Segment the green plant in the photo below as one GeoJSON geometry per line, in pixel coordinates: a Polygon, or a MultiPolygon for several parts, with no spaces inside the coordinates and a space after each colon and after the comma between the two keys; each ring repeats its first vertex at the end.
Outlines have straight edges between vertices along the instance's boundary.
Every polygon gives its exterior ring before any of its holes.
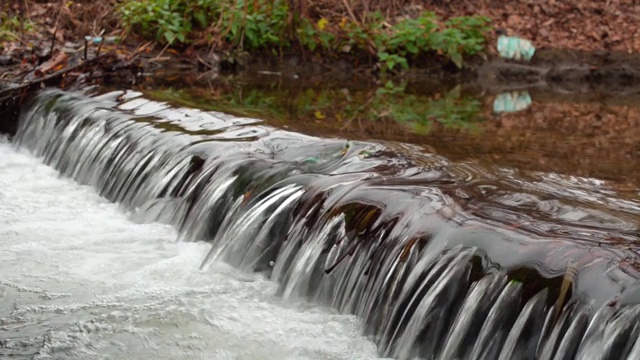
{"type": "Polygon", "coordinates": [[[463,67],[463,58],[484,50],[485,35],[489,30],[489,19],[484,17],[455,17],[443,22],[432,12],[424,12],[415,18],[405,18],[391,25],[380,12],[370,13],[360,22],[344,17],[340,20],[323,18],[314,20],[291,13],[288,0],[150,0],[144,1],[126,0],[119,8],[124,26],[145,37],[171,44],[175,42],[186,43],[195,40],[195,33],[217,45],[250,50],[270,49],[274,52],[290,46],[293,40],[297,40],[305,50],[315,52],[352,53],[358,56],[365,54],[376,57],[383,72],[394,71],[399,67],[406,68],[426,54],[438,54],[450,60],[459,67],[463,67]],[[206,37],[201,36],[202,32],[196,30],[206,30],[206,37]]]}
{"type": "Polygon", "coordinates": [[[227,39],[232,44],[241,49],[259,49],[270,45],[285,46],[289,45],[288,39],[285,35],[288,13],[288,6],[286,0],[277,0],[273,1],[261,0],[235,0],[237,1],[226,2],[222,7],[222,15],[221,19],[222,27],[228,29],[227,39]]]}
{"type": "Polygon", "coordinates": [[[399,22],[392,27],[387,39],[383,41],[384,45],[392,51],[396,52],[403,56],[407,56],[408,54],[415,55],[430,50],[429,36],[437,30],[436,17],[434,13],[425,11],[422,15],[414,19],[406,19],[399,22]]]}
{"type": "Polygon", "coordinates": [[[346,91],[330,87],[325,89],[319,88],[293,89],[275,84],[271,87],[237,86],[223,85],[221,89],[217,89],[215,98],[207,97],[211,89],[203,89],[196,94],[197,89],[176,91],[172,89],[158,90],[151,90],[149,94],[155,99],[179,105],[226,112],[241,116],[254,117],[283,123],[308,120],[325,122],[328,126],[342,127],[348,123],[377,122],[382,121],[395,122],[402,128],[415,133],[427,134],[437,124],[447,128],[460,129],[467,131],[476,131],[480,129],[478,125],[482,120],[482,103],[475,97],[463,95],[459,87],[447,92],[427,96],[406,92],[406,82],[387,81],[383,86],[362,90],[346,91]]]}
{"type": "Polygon", "coordinates": [[[168,43],[178,42],[185,43],[192,41],[190,37],[195,29],[207,30],[212,33],[222,37],[231,45],[241,49],[245,48],[254,49],[273,45],[284,46],[288,44],[288,40],[285,35],[285,31],[289,12],[286,0],[177,0],[154,0],[142,1],[128,0],[120,6],[121,18],[125,26],[145,37],[168,43]]]}
{"type": "Polygon", "coordinates": [[[433,51],[445,56],[459,67],[463,67],[463,56],[472,55],[482,51],[485,40],[485,35],[489,30],[489,19],[484,17],[460,17],[452,18],[439,27],[436,15],[431,12],[425,12],[415,19],[405,19],[396,23],[387,31],[376,32],[375,42],[378,47],[378,57],[386,69],[392,70],[396,64],[401,64],[404,68],[408,67],[407,60],[420,54],[427,53],[433,51]]]}
{"type": "Polygon", "coordinates": [[[304,18],[300,20],[300,22],[297,31],[298,37],[302,45],[311,51],[315,51],[319,45],[322,50],[332,50],[332,44],[336,38],[334,34],[327,30],[328,20],[322,18],[315,24],[308,19],[304,18]]]}
{"type": "Polygon", "coordinates": [[[188,34],[192,31],[194,21],[201,26],[206,25],[208,19],[205,14],[215,10],[215,1],[199,0],[195,1],[181,0],[150,0],[148,1],[127,1],[120,8],[121,18],[123,22],[128,28],[137,32],[145,37],[150,38],[163,42],[172,43],[176,41],[186,42],[188,34]]]}
{"type": "Polygon", "coordinates": [[[396,54],[390,54],[386,52],[379,52],[377,55],[380,62],[384,65],[382,68],[384,73],[387,69],[392,71],[396,64],[400,64],[403,68],[407,69],[409,66],[407,60],[404,56],[396,54]]]}
{"type": "Polygon", "coordinates": [[[34,24],[30,21],[16,16],[12,16],[7,12],[0,10],[0,41],[20,39],[19,33],[28,33],[34,31],[34,24]]]}
{"type": "MultiPolygon", "coordinates": [[[[381,13],[372,13],[367,21],[362,24],[344,20],[340,25],[339,37],[322,42],[323,48],[330,48],[329,42],[333,42],[332,50],[338,50],[350,52],[356,49],[376,55],[383,71],[393,71],[398,65],[405,69],[409,68],[410,62],[422,55],[434,52],[447,58],[459,67],[463,67],[463,57],[475,54],[483,50],[485,41],[485,35],[489,30],[489,19],[484,17],[460,17],[452,18],[445,22],[441,22],[433,12],[423,12],[420,16],[413,18],[405,18],[392,25],[387,25],[381,13]]],[[[303,44],[313,52],[321,41],[319,36],[324,33],[319,26],[315,26],[310,22],[303,22],[299,32],[303,44]]]]}
{"type": "Polygon", "coordinates": [[[405,90],[406,84],[402,83],[397,85],[389,81],[382,87],[377,89],[373,98],[363,115],[367,119],[374,121],[380,119],[390,119],[406,126],[418,133],[428,133],[435,122],[439,123],[449,128],[462,129],[473,129],[476,123],[482,119],[478,116],[481,110],[481,102],[475,98],[461,95],[459,87],[455,88],[442,96],[426,98],[411,94],[406,94],[405,90]]]}
{"type": "Polygon", "coordinates": [[[489,30],[489,19],[484,17],[456,17],[445,22],[445,28],[437,32],[433,32],[430,36],[430,47],[439,53],[445,55],[460,68],[463,66],[463,56],[468,55],[473,55],[483,50],[485,41],[485,35],[489,30]]]}

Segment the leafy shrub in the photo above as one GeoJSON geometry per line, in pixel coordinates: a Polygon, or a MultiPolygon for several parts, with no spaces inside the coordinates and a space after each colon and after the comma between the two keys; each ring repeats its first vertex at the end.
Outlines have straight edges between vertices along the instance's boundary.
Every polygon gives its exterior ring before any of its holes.
{"type": "Polygon", "coordinates": [[[308,19],[305,18],[300,21],[299,27],[297,30],[298,37],[303,46],[312,51],[315,51],[319,44],[321,49],[326,50],[332,50],[333,45],[336,38],[334,34],[327,28],[328,20],[322,17],[315,25],[308,19]]]}
{"type": "Polygon", "coordinates": [[[226,1],[222,6],[222,21],[223,27],[228,29],[227,39],[232,44],[240,48],[257,49],[271,45],[284,46],[288,45],[288,40],[285,35],[287,19],[289,12],[286,0],[278,0],[274,1],[262,0],[237,0],[235,1],[226,1]]]}
{"type": "Polygon", "coordinates": [[[301,42],[308,50],[315,51],[319,49],[345,52],[362,51],[372,53],[378,58],[383,71],[392,70],[398,65],[408,69],[410,60],[416,58],[420,55],[432,52],[445,56],[459,67],[463,66],[463,57],[476,54],[484,49],[485,35],[489,30],[490,19],[483,17],[455,17],[441,24],[434,12],[424,12],[419,17],[404,19],[390,26],[383,26],[384,18],[380,13],[374,13],[370,15],[370,19],[363,25],[344,20],[336,26],[323,19],[316,24],[309,21],[303,20],[298,31],[301,42]],[[337,32],[338,36],[332,35],[337,32]]]}
{"type": "Polygon", "coordinates": [[[377,57],[383,71],[392,71],[398,66],[408,68],[411,61],[424,54],[435,53],[446,57],[459,67],[463,67],[463,58],[484,50],[485,35],[489,30],[489,19],[484,17],[454,17],[442,23],[433,12],[425,12],[416,18],[406,18],[390,26],[381,13],[371,13],[362,24],[342,18],[339,22],[332,23],[329,19],[322,18],[315,22],[305,17],[293,22],[287,0],[150,0],[144,1],[126,0],[120,8],[123,23],[130,29],[146,37],[166,43],[187,43],[192,41],[196,30],[206,30],[210,40],[241,49],[273,49],[287,47],[295,40],[310,51],[368,54],[377,57]],[[294,40],[291,35],[298,35],[294,40]]]}
{"type": "Polygon", "coordinates": [[[165,42],[172,43],[176,40],[184,43],[192,29],[193,20],[198,21],[202,27],[206,24],[208,20],[206,14],[214,10],[206,0],[189,1],[187,0],[150,0],[148,1],[128,1],[123,4],[120,9],[123,23],[132,30],[136,31],[145,37],[155,39],[161,42],[165,42]]]}
{"type": "Polygon", "coordinates": [[[139,1],[131,0],[125,2],[119,9],[125,26],[145,37],[167,43],[179,42],[188,43],[193,40],[190,36],[195,29],[208,29],[212,33],[222,37],[231,44],[243,48],[260,48],[269,45],[286,45],[283,41],[288,11],[286,0],[271,1],[267,0],[158,0],[139,1]]]}

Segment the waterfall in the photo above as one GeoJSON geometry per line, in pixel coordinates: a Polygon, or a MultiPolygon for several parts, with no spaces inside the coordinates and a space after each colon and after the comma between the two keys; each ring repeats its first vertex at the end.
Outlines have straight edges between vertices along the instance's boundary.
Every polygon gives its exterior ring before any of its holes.
{"type": "Polygon", "coordinates": [[[213,261],[224,261],[243,270],[263,272],[279,284],[279,294],[286,298],[313,301],[362,318],[365,333],[375,340],[382,355],[400,359],[640,359],[640,291],[635,270],[622,262],[635,254],[597,241],[604,236],[630,237],[626,228],[617,233],[603,225],[604,230],[580,224],[568,236],[542,220],[528,217],[529,227],[500,226],[509,213],[507,209],[488,206],[474,210],[458,195],[487,179],[465,179],[464,171],[440,156],[430,155],[417,161],[383,144],[317,138],[269,127],[257,120],[192,109],[177,108],[147,99],[135,92],[113,92],[94,97],[47,89],[36,96],[23,110],[14,143],[38,156],[64,176],[95,188],[101,196],[121,205],[137,222],[165,222],[178,228],[181,241],[210,241],[213,247],[201,267],[205,270],[213,261]],[[571,284],[566,296],[560,295],[563,282],[571,284]],[[550,237],[539,229],[550,229],[558,236],[550,237]],[[573,273],[568,265],[571,260],[577,265],[573,273]]]}

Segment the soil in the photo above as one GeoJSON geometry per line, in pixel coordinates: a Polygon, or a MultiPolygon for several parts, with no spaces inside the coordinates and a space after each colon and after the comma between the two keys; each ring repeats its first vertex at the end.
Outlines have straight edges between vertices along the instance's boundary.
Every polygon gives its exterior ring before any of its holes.
{"type": "MultiPolygon", "coordinates": [[[[583,51],[607,51],[631,54],[640,52],[640,3],[635,0],[613,0],[599,1],[565,0],[528,1],[520,0],[503,1],[495,0],[480,0],[472,4],[457,7],[456,13],[465,14],[480,14],[490,17],[496,27],[505,29],[508,34],[519,36],[529,39],[540,49],[569,49],[583,51]]],[[[451,1],[454,2],[473,3],[464,1],[451,1]]]]}

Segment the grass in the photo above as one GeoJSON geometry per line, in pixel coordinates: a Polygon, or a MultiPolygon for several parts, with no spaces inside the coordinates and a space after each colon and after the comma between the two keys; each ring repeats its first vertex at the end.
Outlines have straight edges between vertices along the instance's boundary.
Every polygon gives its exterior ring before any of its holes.
{"type": "MultiPolygon", "coordinates": [[[[21,39],[21,34],[25,34],[34,31],[34,24],[30,21],[17,16],[13,16],[8,12],[0,8],[0,42],[18,40],[19,42],[21,39]]],[[[2,46],[1,42],[0,47],[2,46]]]]}

